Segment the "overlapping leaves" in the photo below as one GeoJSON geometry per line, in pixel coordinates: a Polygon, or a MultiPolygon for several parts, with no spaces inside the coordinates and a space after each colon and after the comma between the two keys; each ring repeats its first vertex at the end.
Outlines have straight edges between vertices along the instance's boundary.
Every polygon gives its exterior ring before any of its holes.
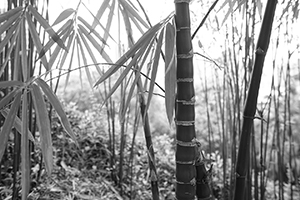
{"type": "MultiPolygon", "coordinates": [[[[172,19],[172,14],[164,20],[152,27],[146,32],[112,67],[103,74],[95,84],[97,86],[110,77],[121,68],[123,69],[117,80],[112,88],[106,97],[108,99],[117,89],[125,78],[134,73],[135,77],[132,84],[126,84],[129,88],[129,93],[128,93],[125,106],[122,110],[126,110],[133,95],[133,91],[140,76],[144,66],[147,59],[151,67],[151,73],[150,77],[146,77],[147,81],[149,79],[150,81],[148,93],[147,108],[149,107],[152,96],[154,92],[154,88],[156,84],[155,80],[156,80],[160,57],[161,57],[162,51],[163,42],[168,40],[166,50],[168,56],[166,72],[168,79],[167,78],[166,88],[170,91],[165,95],[166,101],[174,101],[175,85],[175,79],[170,77],[174,77],[175,63],[175,50],[174,52],[175,44],[175,40],[168,37],[175,37],[174,31],[173,34],[170,34],[170,30],[175,30],[174,26],[169,23],[170,19],[172,19]],[[165,30],[167,30],[167,34],[165,34],[165,30]],[[167,23],[168,25],[166,29],[167,23]],[[152,54],[149,52],[153,52],[152,54]]],[[[174,109],[174,104],[168,104],[168,110],[174,109]]],[[[169,111],[169,115],[174,112],[169,111]]]]}
{"type": "Polygon", "coordinates": [[[36,116],[37,119],[40,137],[40,142],[44,160],[48,173],[51,173],[52,169],[53,162],[52,157],[52,148],[50,119],[49,119],[47,107],[44,99],[44,95],[53,107],[57,114],[66,131],[76,143],[76,137],[71,128],[71,126],[63,109],[58,99],[46,82],[39,78],[35,78],[34,82],[29,82],[25,84],[21,82],[17,81],[10,81],[0,82],[0,87],[9,85],[9,86],[14,88],[5,98],[1,99],[0,104],[1,113],[6,119],[4,123],[3,127],[0,133],[0,137],[3,138],[0,142],[0,160],[1,160],[5,149],[8,138],[10,132],[13,127],[21,134],[26,136],[27,140],[29,139],[34,142],[36,142],[32,135],[28,129],[28,126],[24,127],[26,119],[26,113],[28,113],[28,107],[27,98],[31,95],[33,99],[36,116]],[[17,115],[17,112],[20,107],[22,107],[22,116],[21,120],[17,115]]]}

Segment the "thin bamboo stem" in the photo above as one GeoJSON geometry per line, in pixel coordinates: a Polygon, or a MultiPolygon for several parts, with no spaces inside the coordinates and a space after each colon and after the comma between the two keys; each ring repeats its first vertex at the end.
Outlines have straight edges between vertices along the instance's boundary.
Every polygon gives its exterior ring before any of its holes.
{"type": "Polygon", "coordinates": [[[250,137],[253,124],[253,119],[255,114],[257,102],[258,93],[261,79],[262,71],[263,66],[266,53],[268,49],[272,27],[277,1],[268,0],[261,28],[261,30],[257,44],[256,57],[249,88],[245,104],[243,116],[243,121],[241,137],[239,147],[237,165],[236,169],[236,173],[235,194],[234,199],[237,200],[243,199],[244,197],[246,182],[246,178],[249,165],[250,137]]]}

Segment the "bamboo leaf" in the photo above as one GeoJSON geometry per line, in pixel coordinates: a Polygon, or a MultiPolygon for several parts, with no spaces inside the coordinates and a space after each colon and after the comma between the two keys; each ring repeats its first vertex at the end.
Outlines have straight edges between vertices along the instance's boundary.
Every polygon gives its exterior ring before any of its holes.
{"type": "MultiPolygon", "coordinates": [[[[64,44],[65,42],[67,37],[66,36],[66,35],[69,36],[68,33],[70,33],[72,28],[71,26],[72,24],[72,20],[68,20],[57,32],[59,36],[59,37],[63,37],[60,39],[62,40],[64,44]]],[[[46,45],[43,46],[43,49],[39,55],[38,59],[39,59],[44,56],[47,51],[52,47],[55,42],[54,40],[49,40],[46,45]]],[[[58,44],[56,48],[55,49],[55,50],[58,49],[60,50],[61,48],[58,44]]],[[[70,49],[66,49],[67,52],[70,49]]],[[[49,60],[49,64],[50,66],[50,62],[49,60]]]]}
{"type": "Polygon", "coordinates": [[[135,25],[142,35],[143,34],[144,34],[145,31],[144,31],[136,19],[136,18],[133,17],[131,13],[128,13],[128,15],[131,20],[135,25]]]}
{"type": "Polygon", "coordinates": [[[14,68],[13,72],[12,77],[18,77],[19,74],[21,70],[22,65],[21,64],[22,61],[21,60],[20,51],[21,53],[21,37],[18,36],[16,40],[16,41],[15,45],[12,46],[16,47],[14,49],[13,62],[14,68]]]}
{"type": "Polygon", "coordinates": [[[77,146],[78,144],[76,139],[76,135],[73,132],[71,128],[71,126],[65,113],[62,106],[57,97],[50,88],[45,81],[37,77],[36,82],[42,89],[44,93],[47,97],[51,104],[54,108],[55,109],[60,120],[64,128],[68,134],[73,140],[76,144],[77,146]]]}
{"type": "Polygon", "coordinates": [[[127,32],[128,42],[129,46],[132,46],[134,42],[132,31],[132,29],[130,21],[128,14],[128,11],[125,9],[121,9],[122,14],[125,26],[125,28],[127,32]]]}
{"type": "Polygon", "coordinates": [[[15,87],[21,87],[26,85],[22,82],[20,81],[0,81],[0,88],[15,87]]]}
{"type": "MultiPolygon", "coordinates": [[[[122,122],[125,118],[126,113],[127,109],[128,108],[133,95],[133,93],[136,87],[137,83],[140,79],[140,72],[141,68],[140,68],[136,70],[138,71],[136,72],[135,73],[135,78],[133,82],[131,83],[133,84],[126,84],[131,86],[130,87],[127,97],[126,101],[123,107],[123,112],[119,112],[121,113],[121,120],[122,122]]],[[[121,105],[120,107],[122,107],[121,105]]]]}
{"type": "MultiPolygon", "coordinates": [[[[103,30],[105,35],[107,35],[115,42],[114,38],[110,35],[109,30],[106,29],[108,28],[104,28],[104,27],[101,23],[97,18],[84,3],[83,4],[91,15],[92,15],[96,23],[100,25],[100,26],[103,30]]],[[[114,11],[114,8],[115,0],[113,0],[112,3],[112,5],[110,6],[111,10],[110,8],[110,13],[114,11]]],[[[95,27],[97,26],[93,27],[91,25],[91,29],[89,34],[93,32],[93,33],[97,33],[97,31],[95,31],[95,27]]],[[[110,15],[109,13],[109,16],[108,15],[106,22],[107,20],[107,24],[109,20],[110,21],[113,20],[108,17],[114,18],[113,17],[113,14],[111,17],[110,15]]],[[[106,39],[107,41],[107,38],[106,39]]]]}
{"type": "Polygon", "coordinates": [[[25,18],[22,18],[21,27],[21,50],[22,70],[23,79],[26,80],[27,80],[28,74],[28,65],[27,48],[27,40],[26,35],[25,18]]]}
{"type": "Polygon", "coordinates": [[[98,11],[94,20],[92,24],[92,29],[93,29],[101,22],[99,22],[103,14],[107,8],[109,4],[110,1],[108,0],[104,0],[98,11]]]}
{"type": "Polygon", "coordinates": [[[27,197],[29,193],[30,187],[30,166],[29,149],[28,134],[27,129],[28,131],[28,103],[27,99],[28,97],[27,90],[25,90],[22,97],[22,128],[21,147],[21,161],[22,159],[21,166],[21,170],[22,174],[21,178],[22,194],[22,200],[27,200],[27,197]]]}
{"type": "MultiPolygon", "coordinates": [[[[39,54],[42,54],[43,48],[38,34],[36,30],[35,26],[31,20],[31,18],[28,13],[27,11],[26,13],[26,17],[29,30],[31,34],[31,36],[33,40],[33,42],[35,46],[36,47],[39,54]]],[[[44,66],[47,71],[49,70],[49,65],[45,56],[44,55],[41,59],[42,62],[44,66]]]]}
{"type": "Polygon", "coordinates": [[[17,25],[19,25],[15,23],[15,24],[11,26],[4,38],[1,40],[0,45],[0,53],[6,48],[4,48],[10,40],[14,35],[14,33],[17,29],[17,25]]]}
{"type": "Polygon", "coordinates": [[[101,76],[99,80],[95,83],[94,87],[95,87],[104,81],[113,74],[121,67],[122,67],[125,62],[131,57],[145,44],[149,43],[156,33],[160,28],[162,24],[160,23],[158,23],[146,32],[130,49],[117,61],[115,65],[105,72],[103,76],[101,76]]]}
{"type": "Polygon", "coordinates": [[[175,41],[176,35],[176,28],[172,25],[169,22],[166,26],[165,43],[165,105],[168,119],[170,126],[173,120],[173,114],[175,106],[176,81],[176,75],[175,52],[176,39],[175,41]]]}
{"type": "MultiPolygon", "coordinates": [[[[74,55],[75,51],[75,47],[76,43],[74,42],[72,44],[73,46],[72,47],[71,56],[69,64],[68,71],[70,72],[72,68],[74,55]]],[[[65,91],[68,84],[69,79],[70,75],[70,73],[67,73],[67,76],[65,82],[64,91],[65,91]]]]}
{"type": "Polygon", "coordinates": [[[130,83],[131,87],[127,96],[127,99],[125,103],[123,111],[124,111],[121,116],[121,120],[122,119],[125,117],[126,111],[129,106],[129,104],[133,95],[134,90],[137,84],[138,85],[139,83],[138,90],[139,88],[138,92],[140,93],[144,93],[143,89],[142,88],[142,84],[140,78],[140,74],[143,66],[148,57],[149,53],[152,48],[153,42],[155,41],[154,37],[149,44],[146,51],[143,50],[141,51],[146,53],[143,53],[143,57],[142,55],[140,61],[138,62],[140,67],[134,69],[135,73],[135,78],[132,84],[131,85],[130,83]]]}
{"type": "MultiPolygon", "coordinates": [[[[21,119],[17,116],[16,115],[15,120],[13,125],[16,130],[21,134],[22,134],[22,123],[21,119]]],[[[1,114],[6,118],[7,118],[9,111],[10,110],[6,108],[6,109],[1,110],[1,114]]],[[[35,143],[36,143],[36,142],[32,134],[28,128],[28,136],[31,141],[35,143]]]]}
{"type": "Polygon", "coordinates": [[[15,119],[16,114],[20,105],[21,99],[21,92],[19,91],[16,95],[12,105],[7,116],[5,121],[4,122],[2,129],[0,133],[0,139],[1,137],[0,144],[0,160],[1,162],[4,153],[9,136],[10,133],[12,128],[13,123],[15,119]]]}
{"type": "Polygon", "coordinates": [[[122,82],[132,68],[132,66],[136,64],[137,63],[137,59],[139,58],[142,53],[144,53],[146,46],[147,48],[147,42],[142,49],[138,52],[135,55],[130,62],[126,67],[125,69],[119,77],[114,85],[109,92],[105,98],[104,102],[106,102],[116,90],[122,82]]]}
{"type": "MultiPolygon", "coordinates": [[[[66,50],[63,54],[62,58],[60,62],[60,66],[59,69],[62,69],[68,54],[68,53],[66,50]]],[[[68,39],[67,48],[69,49],[74,40],[75,32],[72,32],[72,33],[68,39]]]]}
{"type": "MultiPolygon", "coordinates": [[[[10,34],[14,34],[13,35],[10,41],[10,44],[6,53],[6,56],[4,62],[1,67],[0,71],[0,75],[1,77],[5,69],[7,64],[11,57],[11,53],[15,46],[14,44],[15,44],[16,39],[19,34],[19,26],[17,26],[16,31],[15,29],[14,33],[9,30],[9,33],[8,31],[7,36],[10,34]]],[[[8,41],[5,41],[5,40],[7,37],[5,37],[3,41],[0,44],[0,54],[1,52],[1,51],[5,49],[4,47],[5,46],[8,41]],[[1,45],[5,44],[4,46],[3,46],[1,45]]],[[[17,24],[13,25],[16,26],[16,25],[17,24]]]]}
{"type": "Polygon", "coordinates": [[[59,14],[59,15],[52,25],[53,26],[57,25],[58,24],[69,17],[71,15],[75,12],[75,10],[71,8],[67,8],[69,9],[66,9],[59,14]]]}
{"type": "Polygon", "coordinates": [[[107,41],[108,37],[112,38],[113,41],[115,42],[115,41],[110,34],[110,30],[113,18],[115,5],[115,0],[113,0],[111,5],[110,7],[110,11],[108,15],[108,17],[106,21],[106,25],[104,31],[104,35],[103,37],[104,41],[107,41]]]}
{"type": "MultiPolygon", "coordinates": [[[[83,60],[83,64],[86,66],[87,65],[87,61],[84,51],[83,47],[77,34],[77,42],[80,48],[80,51],[82,56],[81,56],[83,60]]],[[[86,74],[90,85],[92,89],[93,83],[93,79],[90,72],[88,67],[85,67],[86,74]]]]}
{"type": "Polygon", "coordinates": [[[148,29],[150,28],[149,26],[142,18],[132,6],[128,4],[125,0],[122,0],[120,1],[124,9],[128,10],[128,13],[129,11],[131,15],[139,21],[142,25],[148,29]]]}
{"type": "MultiPolygon", "coordinates": [[[[82,32],[89,40],[92,44],[97,50],[100,54],[108,63],[112,63],[112,61],[109,56],[105,51],[93,37],[89,34],[88,33],[86,29],[81,25],[78,25],[80,31],[82,31],[82,32]]],[[[86,46],[88,46],[86,42],[83,38],[83,35],[82,34],[80,35],[84,42],[86,46]]]]}
{"type": "Polygon", "coordinates": [[[50,122],[44,98],[40,89],[35,83],[30,86],[32,90],[32,95],[37,118],[37,122],[41,139],[41,147],[43,158],[45,163],[46,169],[49,175],[52,173],[53,167],[53,149],[52,144],[51,133],[50,122]]]}
{"type": "Polygon", "coordinates": [[[107,41],[103,39],[98,32],[94,31],[93,31],[92,27],[88,24],[88,22],[81,17],[79,15],[78,20],[81,21],[89,30],[89,32],[91,33],[87,33],[87,35],[91,35],[89,34],[92,33],[103,43],[103,44],[108,46],[107,42],[105,42],[107,41]]]}
{"type": "Polygon", "coordinates": [[[165,30],[161,30],[157,43],[155,52],[154,57],[154,61],[152,66],[151,79],[149,89],[149,91],[147,103],[146,110],[148,110],[153,93],[154,89],[155,83],[157,72],[159,61],[162,44],[164,31],[165,30]]]}
{"type": "Polygon", "coordinates": [[[36,9],[31,6],[33,5],[29,5],[28,8],[31,13],[32,13],[35,18],[41,25],[54,41],[62,48],[66,50],[67,50],[63,42],[60,38],[59,36],[53,29],[49,24],[44,18],[44,17],[39,14],[36,9]]]}
{"type": "Polygon", "coordinates": [[[0,29],[0,35],[3,35],[1,34],[9,30],[14,23],[17,24],[16,20],[16,18],[17,20],[20,15],[20,13],[17,14],[11,17],[3,24],[1,24],[0,29]]]}
{"type": "Polygon", "coordinates": [[[13,9],[9,9],[11,10],[5,12],[0,15],[0,23],[1,23],[6,20],[7,20],[13,16],[16,16],[22,12],[19,11],[23,10],[23,7],[21,6],[19,7],[17,7],[13,9]]]}
{"type": "Polygon", "coordinates": [[[0,104],[0,111],[3,107],[7,106],[7,105],[15,95],[17,91],[18,90],[14,90],[12,91],[6,95],[2,98],[1,97],[0,104]]]}
{"type": "MultiPolygon", "coordinates": [[[[96,57],[95,57],[93,52],[91,48],[90,47],[90,46],[83,35],[82,31],[80,30],[79,29],[80,34],[79,34],[82,39],[83,43],[84,43],[85,47],[87,50],[89,54],[92,59],[93,63],[94,63],[99,74],[103,73],[102,72],[99,66],[100,65],[95,64],[97,63],[97,61],[96,57]]],[[[92,78],[90,84],[91,84],[91,88],[93,88],[93,83],[92,78]]]]}
{"type": "MultiPolygon", "coordinates": [[[[57,61],[57,56],[58,56],[61,49],[60,46],[57,45],[55,49],[51,55],[49,61],[49,65],[50,69],[52,68],[55,61],[57,61]]],[[[68,50],[69,48],[70,42],[71,40],[69,39],[73,37],[74,33],[72,29],[70,29],[66,32],[67,33],[63,35],[62,40],[65,41],[66,41],[67,38],[69,38],[67,45],[68,50]]],[[[67,55],[68,52],[66,51],[63,53],[67,55]]]]}

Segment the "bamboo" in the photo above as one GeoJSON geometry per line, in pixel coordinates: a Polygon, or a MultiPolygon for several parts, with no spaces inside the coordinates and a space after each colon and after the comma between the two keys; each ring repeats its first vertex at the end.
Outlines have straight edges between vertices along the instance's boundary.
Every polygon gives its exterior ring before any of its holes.
{"type": "Polygon", "coordinates": [[[193,52],[191,40],[190,19],[189,6],[190,0],[175,0],[175,21],[177,29],[176,41],[177,53],[177,87],[176,110],[175,116],[176,124],[176,137],[177,141],[176,156],[176,198],[179,200],[191,200],[195,198],[196,175],[195,162],[196,157],[195,142],[195,111],[194,107],[195,101],[195,97],[193,81],[193,52]]]}
{"type": "Polygon", "coordinates": [[[244,109],[243,118],[242,130],[239,147],[237,165],[236,169],[236,173],[235,194],[234,199],[237,200],[243,199],[245,191],[246,180],[248,164],[249,164],[250,137],[253,124],[253,118],[255,114],[258,94],[263,66],[265,57],[269,44],[272,27],[273,20],[275,12],[277,1],[272,0],[268,0],[265,12],[257,45],[255,62],[253,70],[249,88],[246,100],[244,109]]]}
{"type": "Polygon", "coordinates": [[[155,159],[154,150],[153,146],[152,141],[150,126],[148,115],[146,108],[145,98],[144,97],[142,92],[141,91],[141,80],[137,85],[140,93],[139,98],[140,108],[141,114],[143,121],[144,132],[146,143],[147,148],[148,152],[148,160],[150,171],[151,186],[152,196],[153,200],[159,200],[158,180],[156,167],[155,164],[155,159]]]}

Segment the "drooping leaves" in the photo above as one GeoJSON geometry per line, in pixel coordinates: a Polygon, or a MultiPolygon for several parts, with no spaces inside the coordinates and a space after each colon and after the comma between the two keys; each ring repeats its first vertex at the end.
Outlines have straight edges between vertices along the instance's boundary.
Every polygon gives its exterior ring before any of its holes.
{"type": "MultiPolygon", "coordinates": [[[[108,0],[104,0],[99,9],[92,24],[92,29],[94,29],[97,25],[98,23],[99,25],[99,22],[103,14],[107,8],[108,8],[109,4],[110,1],[108,0]]],[[[110,10],[113,10],[113,8],[110,8],[110,10]]],[[[113,1],[114,3],[114,0],[113,1]]]]}
{"type": "Polygon", "coordinates": [[[55,110],[58,116],[58,117],[62,124],[65,130],[68,134],[78,146],[76,136],[74,133],[71,128],[70,122],[69,122],[67,117],[64,111],[62,106],[57,97],[50,88],[45,81],[37,77],[36,82],[41,88],[51,104],[55,110]]]}
{"type": "Polygon", "coordinates": [[[170,124],[172,123],[175,104],[176,83],[176,59],[175,57],[176,51],[175,47],[176,43],[175,39],[176,29],[172,24],[168,23],[166,26],[165,41],[165,104],[167,116],[170,124]]]}
{"type": "MultiPolygon", "coordinates": [[[[35,46],[36,47],[39,54],[42,54],[43,47],[40,40],[39,35],[36,30],[36,28],[28,12],[26,12],[26,18],[29,30],[31,34],[31,38],[33,39],[33,42],[35,46]]],[[[42,59],[41,60],[44,66],[47,71],[49,70],[49,67],[48,62],[45,56],[44,56],[40,58],[42,59]]]]}
{"type": "Polygon", "coordinates": [[[66,50],[66,48],[63,42],[58,35],[49,24],[37,11],[37,10],[30,5],[28,7],[29,11],[33,14],[34,17],[40,24],[50,36],[60,47],[66,50]]]}
{"type": "Polygon", "coordinates": [[[32,84],[30,87],[32,90],[32,94],[37,121],[37,123],[39,130],[42,154],[48,174],[51,174],[53,167],[53,157],[52,153],[53,151],[52,147],[51,130],[50,122],[46,105],[44,98],[40,89],[36,84],[32,84]]]}
{"type": "Polygon", "coordinates": [[[4,122],[2,129],[0,133],[0,139],[1,137],[0,144],[0,162],[2,159],[2,157],[6,148],[6,146],[14,121],[18,110],[21,102],[21,91],[19,91],[16,95],[14,92],[15,96],[15,97],[9,111],[8,116],[7,114],[6,119],[4,122]]]}
{"type": "MultiPolygon", "coordinates": [[[[22,120],[17,116],[16,115],[15,120],[13,126],[21,135],[22,133],[22,120]]],[[[6,109],[1,110],[1,114],[6,118],[7,118],[9,111],[10,110],[6,108],[6,109]]],[[[28,128],[28,133],[29,141],[30,139],[33,143],[37,143],[36,142],[32,134],[28,128]]]]}
{"type": "Polygon", "coordinates": [[[157,71],[160,57],[162,44],[163,41],[164,29],[160,32],[158,39],[154,56],[153,60],[154,59],[152,67],[151,78],[149,89],[149,91],[147,103],[146,110],[149,108],[150,103],[154,90],[155,83],[156,79],[157,71]]]}
{"type": "Polygon", "coordinates": [[[137,12],[136,9],[131,6],[127,1],[123,0],[121,0],[120,3],[122,4],[123,8],[127,10],[130,14],[130,16],[131,16],[141,23],[144,27],[148,29],[150,28],[149,26],[137,12]]]}
{"type": "Polygon", "coordinates": [[[117,61],[115,65],[105,72],[95,84],[94,87],[98,85],[104,81],[113,74],[121,67],[122,67],[127,60],[136,54],[136,52],[140,50],[140,48],[144,46],[144,44],[148,44],[155,35],[158,30],[160,29],[162,24],[160,23],[158,23],[146,32],[130,49],[117,61]]]}

